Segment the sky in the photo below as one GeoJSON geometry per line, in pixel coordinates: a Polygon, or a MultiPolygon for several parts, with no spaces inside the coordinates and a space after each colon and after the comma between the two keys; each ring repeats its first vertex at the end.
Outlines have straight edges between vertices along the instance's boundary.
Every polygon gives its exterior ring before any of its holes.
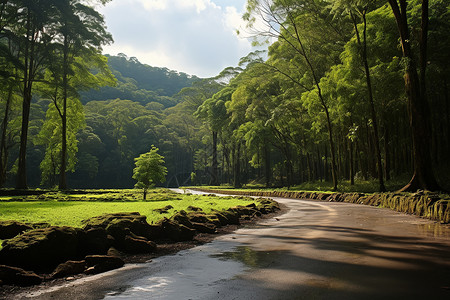
{"type": "Polygon", "coordinates": [[[224,68],[237,65],[240,58],[255,50],[251,47],[251,41],[237,35],[236,30],[245,28],[245,24],[241,17],[245,9],[246,0],[113,0],[98,10],[104,15],[107,29],[113,35],[114,41],[112,45],[104,47],[104,53],[114,55],[123,53],[130,57],[136,57],[140,62],[157,67],[165,67],[169,69],[201,77],[212,77],[220,73],[224,68]]]}

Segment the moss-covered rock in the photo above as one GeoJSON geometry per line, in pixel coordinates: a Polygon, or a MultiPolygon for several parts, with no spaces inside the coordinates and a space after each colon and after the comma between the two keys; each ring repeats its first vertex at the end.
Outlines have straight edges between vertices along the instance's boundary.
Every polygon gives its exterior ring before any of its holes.
{"type": "Polygon", "coordinates": [[[216,227],[214,224],[210,223],[199,223],[193,222],[192,225],[195,230],[201,233],[207,233],[212,234],[216,233],[216,227]]]}
{"type": "Polygon", "coordinates": [[[192,223],[184,210],[181,210],[181,211],[172,216],[170,219],[189,228],[193,228],[193,227],[192,223]]]}
{"type": "Polygon", "coordinates": [[[156,209],[154,209],[154,211],[159,213],[162,214],[167,214],[170,209],[173,209],[173,206],[172,205],[168,205],[162,208],[156,209]]]}
{"type": "Polygon", "coordinates": [[[23,286],[30,286],[34,285],[39,284],[43,281],[43,277],[36,274],[34,272],[26,271],[20,268],[3,265],[0,265],[0,285],[5,284],[23,286]]]}
{"type": "Polygon", "coordinates": [[[88,219],[84,221],[84,229],[88,230],[92,228],[103,228],[116,239],[121,240],[125,237],[127,230],[138,236],[142,236],[150,240],[153,240],[158,238],[160,234],[160,227],[148,224],[146,220],[146,216],[142,215],[138,212],[131,212],[129,213],[122,213],[106,214],[88,219]]]}
{"type": "Polygon", "coordinates": [[[114,240],[107,232],[104,228],[99,227],[97,228],[93,228],[80,232],[79,237],[79,251],[83,256],[93,254],[106,254],[107,250],[114,244],[114,240]]]}
{"type": "Polygon", "coordinates": [[[6,220],[8,221],[0,221],[0,239],[9,239],[14,237],[24,232],[25,231],[33,229],[33,227],[23,223],[11,220],[6,220]]]}
{"type": "Polygon", "coordinates": [[[86,274],[95,274],[104,272],[122,267],[124,264],[124,262],[120,257],[103,255],[89,255],[91,256],[86,256],[85,259],[87,269],[85,271],[86,274]]]}
{"type": "Polygon", "coordinates": [[[174,241],[185,241],[192,240],[195,234],[195,230],[171,220],[165,218],[161,220],[155,225],[161,227],[161,237],[167,239],[174,241]]]}
{"type": "Polygon", "coordinates": [[[80,256],[78,247],[79,235],[82,230],[70,227],[58,227],[54,226],[49,228],[32,230],[3,242],[3,248],[0,252],[0,263],[23,268],[28,270],[39,271],[51,271],[59,264],[68,260],[76,258],[80,256]]]}
{"type": "Polygon", "coordinates": [[[187,210],[198,212],[204,211],[202,210],[204,209],[197,207],[193,206],[189,206],[188,205],[187,210]]]}
{"type": "Polygon", "coordinates": [[[69,261],[59,264],[56,268],[51,275],[51,278],[60,278],[68,276],[71,276],[83,273],[86,267],[86,263],[83,259],[82,261],[69,261]]]}

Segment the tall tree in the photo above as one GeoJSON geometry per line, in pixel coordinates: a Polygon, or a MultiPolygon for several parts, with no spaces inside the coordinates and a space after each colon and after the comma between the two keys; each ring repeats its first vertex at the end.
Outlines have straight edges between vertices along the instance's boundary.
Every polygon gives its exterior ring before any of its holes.
{"type": "MultiPolygon", "coordinates": [[[[103,17],[91,7],[85,5],[79,0],[67,0],[58,2],[57,7],[59,11],[60,20],[60,27],[57,29],[59,33],[57,37],[59,44],[56,52],[60,54],[62,68],[61,73],[61,90],[62,105],[58,107],[58,101],[53,101],[61,118],[61,134],[62,138],[61,147],[61,156],[59,189],[67,189],[66,173],[67,161],[67,104],[69,92],[76,94],[76,87],[70,85],[70,80],[74,75],[72,64],[77,63],[78,68],[83,67],[86,69],[92,68],[92,66],[83,65],[75,61],[76,56],[84,56],[84,58],[91,56],[97,56],[101,55],[102,45],[108,44],[112,41],[112,37],[105,29],[103,17]]],[[[97,66],[97,70],[104,70],[108,67],[104,66],[97,66]]],[[[99,63],[104,62],[101,60],[91,60],[99,63]]]]}
{"type": "Polygon", "coordinates": [[[294,1],[290,0],[253,0],[247,2],[247,12],[243,18],[248,21],[248,27],[255,29],[254,35],[278,39],[278,45],[272,46],[273,52],[278,51],[279,56],[278,61],[284,61],[287,69],[274,66],[274,69],[290,78],[300,89],[308,91],[314,90],[325,114],[330,146],[333,183],[333,190],[337,189],[338,182],[336,160],[336,154],[332,123],[327,102],[322,93],[320,78],[333,62],[333,56],[328,53],[328,57],[323,53],[339,45],[336,41],[344,38],[344,31],[338,21],[329,17],[330,11],[325,2],[313,0],[294,1]],[[298,80],[298,75],[292,76],[291,63],[303,65],[303,73],[298,80]],[[264,28],[260,29],[258,21],[262,21],[264,28]],[[326,35],[328,42],[323,41],[326,35]],[[310,79],[306,79],[303,75],[307,75],[310,79]],[[286,56],[287,51],[292,54],[286,56]],[[333,42],[328,41],[331,37],[333,42]]]}
{"type": "Polygon", "coordinates": [[[373,135],[377,165],[377,171],[379,183],[379,188],[380,192],[386,191],[384,183],[382,162],[380,145],[379,130],[379,124],[375,108],[371,75],[368,61],[367,38],[367,13],[378,7],[377,4],[378,0],[356,0],[358,1],[350,0],[344,0],[342,1],[337,1],[333,4],[339,10],[344,9],[350,17],[353,24],[356,39],[359,49],[359,53],[362,65],[363,65],[367,88],[367,97],[369,104],[374,135],[373,135]],[[358,25],[362,20],[362,34],[358,25]]]}
{"type": "Polygon", "coordinates": [[[55,4],[59,0],[37,0],[33,1],[25,0],[20,2],[21,6],[17,6],[17,24],[20,25],[15,33],[19,40],[21,49],[19,57],[23,62],[22,79],[23,84],[22,91],[23,100],[22,109],[22,120],[17,178],[16,189],[27,189],[26,160],[29,119],[33,88],[33,84],[42,73],[42,69],[49,57],[49,49],[53,38],[55,22],[54,17],[57,13],[55,9],[55,4]]]}
{"type": "Polygon", "coordinates": [[[430,150],[430,138],[431,134],[430,117],[430,111],[427,99],[426,88],[426,79],[428,35],[429,4],[429,0],[422,0],[421,11],[421,25],[419,31],[419,50],[413,48],[408,9],[408,4],[414,2],[405,0],[388,0],[394,14],[399,32],[405,70],[404,76],[405,88],[408,100],[408,111],[412,138],[414,170],[412,177],[409,183],[400,190],[405,191],[414,191],[418,189],[439,190],[440,188],[435,178],[430,150]]]}

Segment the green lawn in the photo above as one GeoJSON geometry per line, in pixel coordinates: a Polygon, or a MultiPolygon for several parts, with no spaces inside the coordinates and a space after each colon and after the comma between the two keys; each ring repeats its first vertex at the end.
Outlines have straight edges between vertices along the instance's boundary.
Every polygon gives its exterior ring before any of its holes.
{"type": "Polygon", "coordinates": [[[148,201],[135,200],[135,191],[123,190],[100,195],[94,194],[73,195],[63,194],[59,198],[52,194],[48,198],[45,195],[21,197],[20,201],[14,201],[14,197],[0,197],[0,220],[14,220],[22,222],[31,223],[45,222],[54,225],[63,226],[82,227],[82,220],[106,213],[127,212],[138,212],[147,217],[149,223],[155,222],[165,217],[169,217],[177,211],[186,210],[188,206],[193,206],[202,208],[207,213],[214,209],[220,210],[239,205],[246,205],[255,201],[250,198],[219,197],[182,194],[176,194],[169,191],[160,191],[148,194],[148,201]],[[153,211],[168,205],[174,206],[165,214],[153,211]]]}

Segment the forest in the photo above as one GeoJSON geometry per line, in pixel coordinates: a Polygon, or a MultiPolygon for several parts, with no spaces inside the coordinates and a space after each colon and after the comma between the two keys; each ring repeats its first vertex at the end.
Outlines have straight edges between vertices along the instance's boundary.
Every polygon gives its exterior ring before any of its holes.
{"type": "Polygon", "coordinates": [[[247,13],[243,17],[248,27],[238,34],[253,39],[256,46],[268,45],[267,51],[256,51],[241,59],[238,66],[229,66],[214,78],[203,78],[162,68],[152,67],[122,53],[116,56],[102,55],[102,47],[114,41],[106,29],[103,17],[92,4],[101,5],[110,1],[54,0],[0,0],[0,113],[1,119],[0,186],[19,189],[34,188],[132,188],[136,182],[132,179],[135,158],[155,146],[164,158],[167,169],[166,186],[228,184],[238,188],[249,183],[272,187],[290,187],[309,182],[330,182],[336,191],[342,183],[351,184],[360,181],[374,181],[382,192],[394,181],[406,190],[450,190],[450,102],[449,95],[450,75],[450,3],[445,0],[247,0],[247,13]]]}

